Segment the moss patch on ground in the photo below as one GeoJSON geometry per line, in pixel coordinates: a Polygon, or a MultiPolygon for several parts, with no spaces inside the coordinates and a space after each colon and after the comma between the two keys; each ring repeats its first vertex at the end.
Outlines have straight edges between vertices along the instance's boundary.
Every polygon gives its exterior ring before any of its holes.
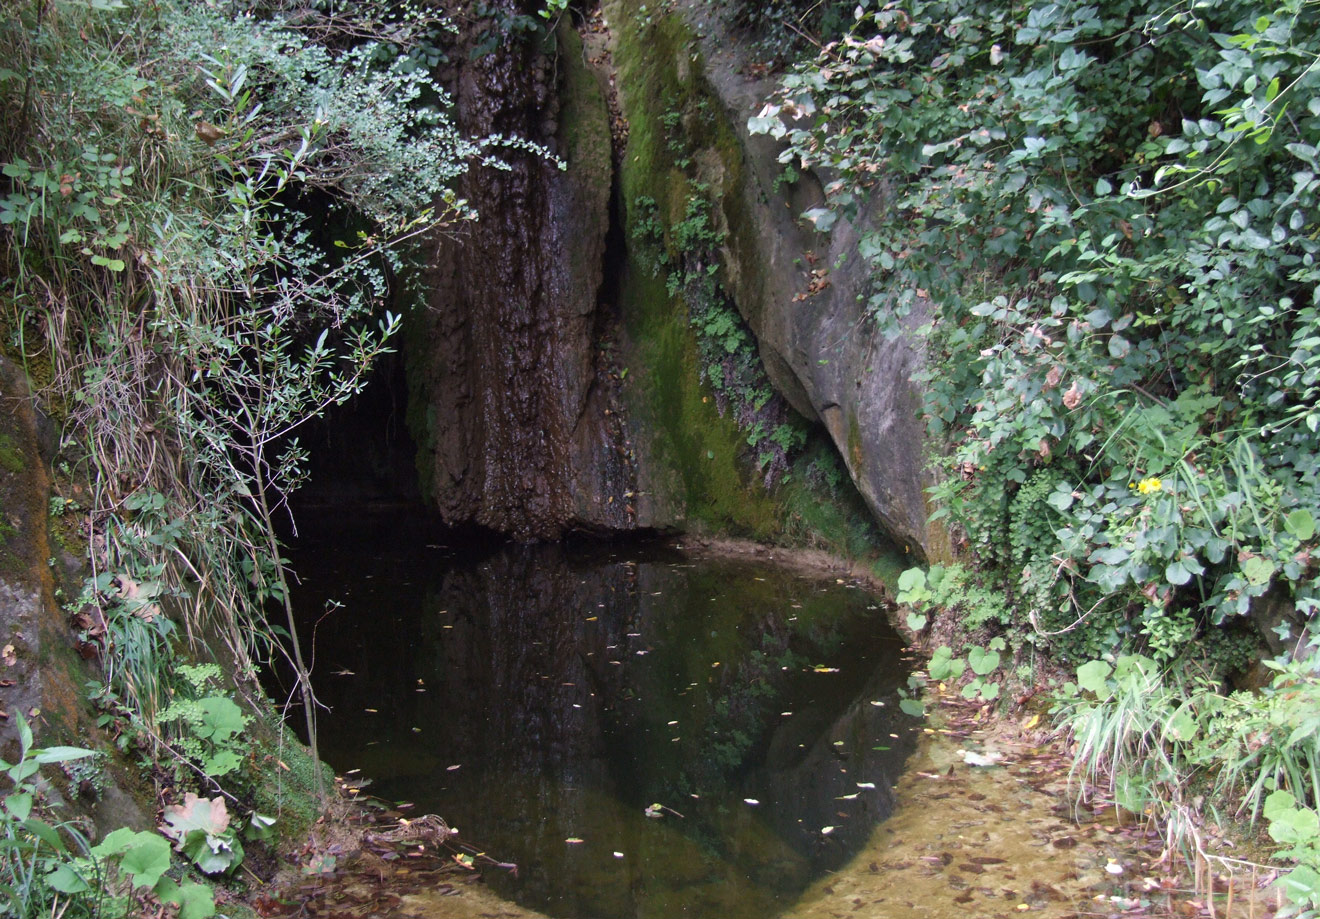
{"type": "Polygon", "coordinates": [[[266,709],[250,727],[254,740],[254,751],[257,764],[256,779],[252,792],[257,812],[276,818],[275,830],[282,848],[301,843],[324,811],[316,793],[316,773],[319,768],[325,791],[333,796],[335,787],[333,770],[326,764],[313,759],[305,746],[287,728],[273,709],[266,709]]]}

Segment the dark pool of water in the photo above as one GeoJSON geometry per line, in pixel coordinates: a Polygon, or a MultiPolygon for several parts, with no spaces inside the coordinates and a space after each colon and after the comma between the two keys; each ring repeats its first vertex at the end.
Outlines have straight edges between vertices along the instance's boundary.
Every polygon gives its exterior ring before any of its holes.
{"type": "Polygon", "coordinates": [[[486,873],[491,887],[526,906],[571,919],[617,919],[624,916],[764,919],[790,904],[812,879],[846,861],[893,806],[891,789],[914,742],[912,722],[898,711],[897,690],[907,679],[900,641],[867,591],[760,563],[695,558],[658,544],[474,545],[412,517],[361,511],[305,520],[293,559],[303,581],[295,598],[315,636],[315,680],[329,709],[320,720],[322,753],[340,773],[355,769],[373,780],[368,792],[443,816],[468,841],[520,869],[486,873]]]}

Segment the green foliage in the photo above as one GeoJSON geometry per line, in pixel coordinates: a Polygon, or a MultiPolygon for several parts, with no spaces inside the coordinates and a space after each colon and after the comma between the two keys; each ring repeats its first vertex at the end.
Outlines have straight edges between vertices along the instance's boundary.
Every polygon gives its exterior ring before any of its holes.
{"type": "Polygon", "coordinates": [[[927,571],[917,568],[907,569],[899,577],[896,599],[899,603],[929,610],[946,609],[956,613],[966,628],[973,629],[990,624],[1007,625],[1010,621],[1009,612],[1001,592],[983,586],[981,579],[962,565],[934,566],[927,571]]]}
{"type": "Polygon", "coordinates": [[[1268,832],[1272,839],[1286,848],[1279,853],[1282,857],[1295,860],[1297,864],[1279,881],[1292,905],[1300,909],[1313,910],[1320,906],[1320,819],[1315,810],[1299,805],[1293,795],[1286,791],[1273,791],[1266,799],[1263,811],[1265,819],[1269,822],[1268,832]]]}
{"type": "Polygon", "coordinates": [[[1006,643],[1002,637],[995,637],[984,647],[977,645],[968,645],[965,658],[954,656],[951,647],[944,645],[938,647],[933,653],[927,667],[928,678],[939,683],[958,681],[969,668],[973,677],[964,684],[960,691],[963,697],[970,700],[979,698],[987,702],[997,699],[1000,692],[1000,684],[990,678],[999,670],[1001,663],[1001,651],[1005,650],[1006,643]]]}
{"type": "Polygon", "coordinates": [[[176,848],[205,874],[220,875],[232,873],[244,857],[244,850],[233,827],[223,798],[205,799],[189,793],[182,805],[171,805],[165,809],[161,832],[176,842],[176,848]]]}
{"type": "Polygon", "coordinates": [[[430,77],[443,22],[424,6],[361,4],[331,18],[281,6],[167,3],[74,3],[49,16],[46,3],[20,2],[0,24],[0,112],[8,129],[0,140],[0,259],[5,279],[2,322],[27,359],[52,367],[46,400],[60,409],[67,440],[79,443],[92,489],[89,540],[95,577],[84,590],[88,640],[101,644],[108,689],[153,736],[180,726],[186,755],[220,776],[232,775],[235,713],[218,697],[197,697],[194,709],[167,712],[178,638],[219,635],[245,677],[274,652],[291,656],[314,745],[312,693],[296,640],[274,514],[305,474],[297,427],[360,390],[371,362],[387,350],[400,320],[386,311],[411,241],[473,213],[452,191],[452,182],[476,160],[488,162],[497,148],[537,149],[514,138],[464,139],[447,119],[448,97],[430,77]],[[267,607],[285,612],[286,630],[266,624],[267,607]]]}
{"type": "Polygon", "coordinates": [[[21,755],[16,765],[0,761],[9,783],[0,808],[0,896],[7,916],[23,919],[54,915],[74,917],[113,917],[133,914],[147,892],[161,902],[181,905],[180,919],[205,919],[215,913],[211,891],[203,885],[187,882],[182,885],[163,875],[171,866],[169,844],[160,835],[121,828],[110,833],[98,844],[92,847],[72,823],[52,824],[37,775],[41,765],[74,762],[95,756],[93,751],[70,747],[34,748],[32,732],[21,714],[17,714],[21,755]]]}
{"type": "Polygon", "coordinates": [[[1169,825],[1171,836],[1193,855],[1199,855],[1200,818],[1194,805],[1198,795],[1215,802],[1207,811],[1266,818],[1274,840],[1288,847],[1279,854],[1299,864],[1281,883],[1296,907],[1313,906],[1316,891],[1311,882],[1320,870],[1314,810],[1320,799],[1320,689],[1314,661],[1270,662],[1276,673],[1271,685],[1259,694],[1240,692],[1222,695],[1216,682],[1200,671],[1166,669],[1150,656],[1124,655],[1110,661],[1095,660],[1078,667],[1076,684],[1065,685],[1054,710],[1077,743],[1075,770],[1094,786],[1107,788],[1121,805],[1135,812],[1150,810],[1169,825]]]}
{"type": "Polygon", "coordinates": [[[1241,615],[1274,583],[1285,587],[1302,615],[1313,612],[1320,379],[1316,223],[1320,134],[1320,4],[1302,0],[1267,6],[1244,0],[1170,6],[1137,0],[1099,6],[1030,0],[987,7],[964,0],[932,0],[902,7],[861,2],[851,29],[817,59],[784,78],[781,91],[748,126],[787,141],[783,160],[797,169],[828,169],[836,175],[825,206],[804,215],[823,231],[885,185],[884,219],[860,238],[859,253],[873,269],[872,313],[891,331],[919,299],[929,311],[925,412],[932,432],[953,442],[940,498],[988,565],[1026,570],[1014,619],[1031,622],[1077,658],[1136,640],[1161,660],[1173,657],[1208,629],[1241,615]]]}
{"type": "Polygon", "coordinates": [[[724,0],[722,5],[729,8],[731,24],[750,38],[759,58],[769,65],[789,63],[810,51],[818,36],[834,34],[848,23],[854,4],[837,0],[822,2],[807,2],[803,0],[770,0],[763,2],[748,0],[724,0]]]}
{"type": "Polygon", "coordinates": [[[219,668],[214,665],[191,666],[183,664],[177,668],[186,685],[178,691],[168,707],[156,717],[160,725],[179,725],[174,737],[175,747],[212,779],[220,779],[240,768],[248,742],[242,736],[250,720],[229,696],[209,693],[206,683],[219,676],[219,668]]]}
{"type": "MultiPolygon", "coordinates": [[[[655,249],[657,266],[667,266],[666,289],[671,297],[682,297],[688,308],[689,322],[697,337],[703,379],[711,386],[721,415],[730,412],[745,435],[754,462],[768,487],[783,478],[793,457],[805,447],[807,428],[774,390],[763,368],[753,334],[718,280],[720,250],[727,236],[718,226],[708,187],[693,181],[682,219],[667,228],[660,219],[655,199],[640,195],[634,202],[633,237],[655,249]]],[[[676,128],[681,115],[672,111],[667,127],[676,128]]]]}

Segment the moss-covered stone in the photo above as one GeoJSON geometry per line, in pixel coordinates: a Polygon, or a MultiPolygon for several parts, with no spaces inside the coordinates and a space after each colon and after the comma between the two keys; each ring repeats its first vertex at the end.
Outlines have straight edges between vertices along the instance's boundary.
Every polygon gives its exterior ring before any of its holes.
{"type": "Polygon", "coordinates": [[[312,826],[323,813],[322,804],[316,793],[316,773],[320,771],[323,788],[328,792],[334,792],[334,771],[326,764],[312,758],[306,747],[284,724],[273,709],[266,707],[250,727],[254,740],[255,780],[251,791],[256,812],[276,818],[275,829],[281,849],[302,843],[312,826]]]}
{"type": "MultiPolygon", "coordinates": [[[[766,489],[743,430],[717,410],[715,395],[703,381],[698,346],[683,298],[670,295],[664,278],[685,256],[679,226],[689,215],[689,200],[697,194],[712,205],[709,237],[719,238],[720,280],[747,294],[767,283],[761,268],[763,260],[745,195],[744,150],[706,76],[698,45],[687,22],[677,13],[646,14],[638,0],[615,0],[607,14],[617,26],[618,83],[630,131],[619,178],[630,256],[623,284],[622,313],[629,342],[629,404],[634,442],[638,447],[641,502],[656,522],[817,548],[853,558],[881,559],[888,547],[823,431],[812,432],[809,445],[773,490],[766,489]]],[[[739,299],[739,311],[751,321],[760,298],[753,294],[739,299]]]]}
{"type": "Polygon", "coordinates": [[[10,435],[0,432],[0,468],[11,473],[21,473],[25,467],[25,461],[21,451],[10,435]]]}
{"type": "Polygon", "coordinates": [[[636,266],[623,279],[622,308],[631,344],[629,406],[633,441],[641,451],[639,488],[656,524],[692,527],[707,532],[725,532],[769,540],[782,532],[781,512],[773,498],[754,477],[741,457],[746,448],[745,437],[731,418],[721,417],[709,389],[701,383],[696,340],[689,326],[684,305],[668,295],[663,280],[636,266]]]}

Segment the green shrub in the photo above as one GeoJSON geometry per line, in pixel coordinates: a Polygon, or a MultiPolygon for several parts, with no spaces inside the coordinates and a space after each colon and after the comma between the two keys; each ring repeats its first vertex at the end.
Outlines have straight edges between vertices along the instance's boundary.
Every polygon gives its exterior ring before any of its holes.
{"type": "Polygon", "coordinates": [[[1108,792],[1116,803],[1135,813],[1150,813],[1164,821],[1171,838],[1192,858],[1210,858],[1202,845],[1205,827],[1198,801],[1205,799],[1208,816],[1221,821],[1241,817],[1253,822],[1263,815],[1273,839],[1285,847],[1278,855],[1298,864],[1281,883],[1296,909],[1320,906],[1320,836],[1314,812],[1320,800],[1320,687],[1315,660],[1270,664],[1277,671],[1271,685],[1258,694],[1239,692],[1224,695],[1208,674],[1167,669],[1150,657],[1126,654],[1111,661],[1096,660],[1078,667],[1076,683],[1065,684],[1053,710],[1076,743],[1075,771],[1091,786],[1108,792]]]}
{"type": "Polygon", "coordinates": [[[890,333],[919,299],[928,307],[924,409],[931,433],[951,443],[937,497],[989,568],[1028,568],[1015,619],[1033,618],[1075,656],[1133,643],[1166,660],[1199,636],[1241,615],[1273,584],[1287,591],[1304,619],[1316,609],[1317,432],[1320,428],[1320,336],[1316,336],[1320,121],[1320,5],[1298,0],[1272,6],[1237,0],[1171,7],[1142,0],[1096,5],[1031,0],[987,6],[964,0],[925,0],[902,7],[861,2],[853,25],[815,61],[798,67],[749,127],[784,139],[786,165],[834,173],[825,205],[804,215],[822,232],[880,193],[883,203],[857,248],[872,270],[871,312],[890,333]]]}
{"type": "Polygon", "coordinates": [[[331,21],[305,11],[250,4],[92,2],[61,4],[57,15],[38,0],[17,3],[0,24],[0,118],[9,128],[0,139],[0,261],[5,279],[3,324],[26,358],[54,368],[45,399],[61,407],[66,439],[80,443],[93,493],[88,509],[94,578],[84,593],[112,697],[129,707],[153,735],[183,725],[173,738],[218,776],[233,773],[215,696],[193,699],[203,714],[168,707],[175,642],[219,635],[245,679],[272,652],[291,656],[314,747],[312,692],[297,642],[273,514],[305,475],[305,455],[295,436],[298,426],[360,390],[369,364],[388,350],[400,320],[384,309],[411,242],[450,222],[474,216],[450,185],[474,161],[514,147],[544,153],[511,137],[467,140],[447,121],[448,97],[427,75],[441,19],[418,4],[362,4],[331,21]],[[266,624],[267,606],[284,612],[285,630],[266,624]]]}

